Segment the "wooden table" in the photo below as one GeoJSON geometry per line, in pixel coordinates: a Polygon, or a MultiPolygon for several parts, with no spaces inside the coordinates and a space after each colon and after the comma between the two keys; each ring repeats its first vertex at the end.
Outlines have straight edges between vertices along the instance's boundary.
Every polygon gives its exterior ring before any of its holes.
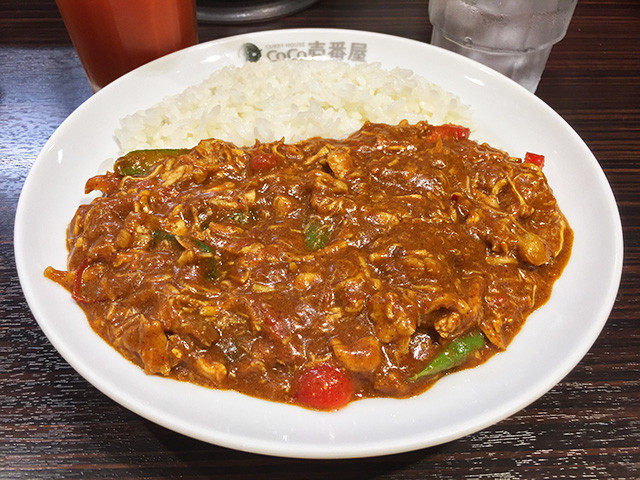
{"type": "MultiPolygon", "coordinates": [[[[13,253],[13,220],[20,191],[29,169],[45,142],[64,118],[92,94],[52,0],[0,0],[0,461],[0,478],[12,479],[127,478],[172,478],[189,479],[220,478],[325,479],[523,478],[622,479],[640,478],[640,139],[640,3],[634,0],[580,0],[567,36],[553,50],[537,94],[569,122],[597,156],[616,194],[623,222],[626,252],[622,283],[614,309],[600,337],[581,363],[549,393],[517,414],[474,435],[433,448],[381,458],[333,461],[313,461],[282,459],[233,451],[192,440],[146,421],[107,398],[77,374],[52,347],[38,327],[24,299],[17,278],[13,253]]],[[[361,29],[403,36],[427,42],[430,36],[426,0],[321,0],[308,9],[288,17],[251,25],[200,25],[201,42],[238,33],[289,27],[332,27],[361,29]]]]}

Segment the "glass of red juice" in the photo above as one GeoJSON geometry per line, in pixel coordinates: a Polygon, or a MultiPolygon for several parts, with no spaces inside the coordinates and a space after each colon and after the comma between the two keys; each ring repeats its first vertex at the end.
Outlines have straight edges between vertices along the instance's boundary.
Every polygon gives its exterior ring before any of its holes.
{"type": "Polygon", "coordinates": [[[154,59],[177,50],[196,44],[198,40],[195,0],[56,0],[57,5],[74,46],[88,78],[92,90],[96,92],[120,76],[154,59]]]}

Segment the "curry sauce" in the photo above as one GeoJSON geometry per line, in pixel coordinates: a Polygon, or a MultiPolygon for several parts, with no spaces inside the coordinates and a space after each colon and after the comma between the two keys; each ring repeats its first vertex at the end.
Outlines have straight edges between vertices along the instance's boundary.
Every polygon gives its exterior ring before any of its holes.
{"type": "Polygon", "coordinates": [[[93,329],[117,351],[149,372],[220,389],[231,389],[260,398],[324,409],[338,408],[353,400],[370,397],[407,397],[423,392],[444,374],[477,365],[508,346],[531,312],[546,302],[569,257],[573,234],[551,191],[538,161],[526,161],[469,139],[469,129],[457,126],[402,123],[396,126],[369,123],[344,140],[314,138],[290,145],[281,141],[240,148],[217,139],[204,140],[191,150],[135,151],[117,160],[112,172],[89,179],[86,191],[100,190],[103,195],[78,209],[66,232],[69,252],[67,272],[48,268],[44,274],[66,287],[86,314],[93,329]]]}

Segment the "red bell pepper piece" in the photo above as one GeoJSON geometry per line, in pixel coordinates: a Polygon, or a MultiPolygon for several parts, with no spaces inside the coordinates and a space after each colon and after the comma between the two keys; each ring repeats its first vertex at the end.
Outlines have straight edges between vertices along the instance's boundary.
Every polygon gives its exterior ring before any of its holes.
{"type": "Polygon", "coordinates": [[[438,137],[445,139],[451,138],[456,140],[461,139],[465,139],[469,138],[470,134],[470,129],[466,127],[461,126],[452,124],[442,124],[444,125],[434,126],[425,139],[430,142],[436,142],[438,137]]]}
{"type": "Polygon", "coordinates": [[[524,160],[525,163],[530,163],[536,165],[541,168],[544,166],[545,157],[542,155],[529,152],[528,151],[525,155],[524,160]]]}
{"type": "Polygon", "coordinates": [[[72,297],[76,302],[81,303],[88,303],[90,302],[81,295],[82,281],[82,277],[85,270],[89,264],[89,259],[85,257],[78,267],[75,273],[74,278],[72,289],[72,297]]]}

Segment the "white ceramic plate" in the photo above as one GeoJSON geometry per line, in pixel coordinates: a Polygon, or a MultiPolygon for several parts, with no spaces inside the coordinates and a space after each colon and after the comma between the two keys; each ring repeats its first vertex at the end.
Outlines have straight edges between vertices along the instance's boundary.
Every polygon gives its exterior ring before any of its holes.
{"type": "Polygon", "coordinates": [[[39,325],[63,357],[88,381],[121,405],[150,420],[178,432],[210,443],[241,450],[282,456],[316,458],[344,458],[389,454],[431,446],[465,436],[499,421],[530,404],[554,386],[581,360],[598,336],[611,311],[620,280],[623,253],[621,223],[614,198],[598,162],[576,133],[546,104],[510,80],[470,60],[420,42],[372,33],[343,30],[304,29],[254,33],[202,44],[157,60],[119,79],[89,99],[65,120],[46,144],[26,180],[17,210],[15,229],[15,253],[19,276],[26,298],[39,325]],[[529,150],[546,155],[545,173],[576,235],[572,257],[548,304],[533,314],[507,351],[496,356],[482,366],[448,376],[422,395],[406,400],[382,399],[358,401],[335,413],[324,413],[255,399],[232,392],[211,390],[154,376],[147,376],[108,346],[90,329],[85,317],[65,290],[42,276],[46,266],[66,267],[65,229],[79,204],[87,199],[82,195],[86,179],[107,169],[106,159],[115,157],[119,149],[112,135],[121,117],[147,107],[206,78],[213,71],[229,64],[241,64],[240,47],[247,42],[257,45],[268,59],[308,53],[310,48],[343,41],[348,53],[353,48],[365,61],[380,62],[385,69],[397,66],[411,69],[458,96],[471,107],[475,128],[473,136],[520,157],[529,150]]]}

